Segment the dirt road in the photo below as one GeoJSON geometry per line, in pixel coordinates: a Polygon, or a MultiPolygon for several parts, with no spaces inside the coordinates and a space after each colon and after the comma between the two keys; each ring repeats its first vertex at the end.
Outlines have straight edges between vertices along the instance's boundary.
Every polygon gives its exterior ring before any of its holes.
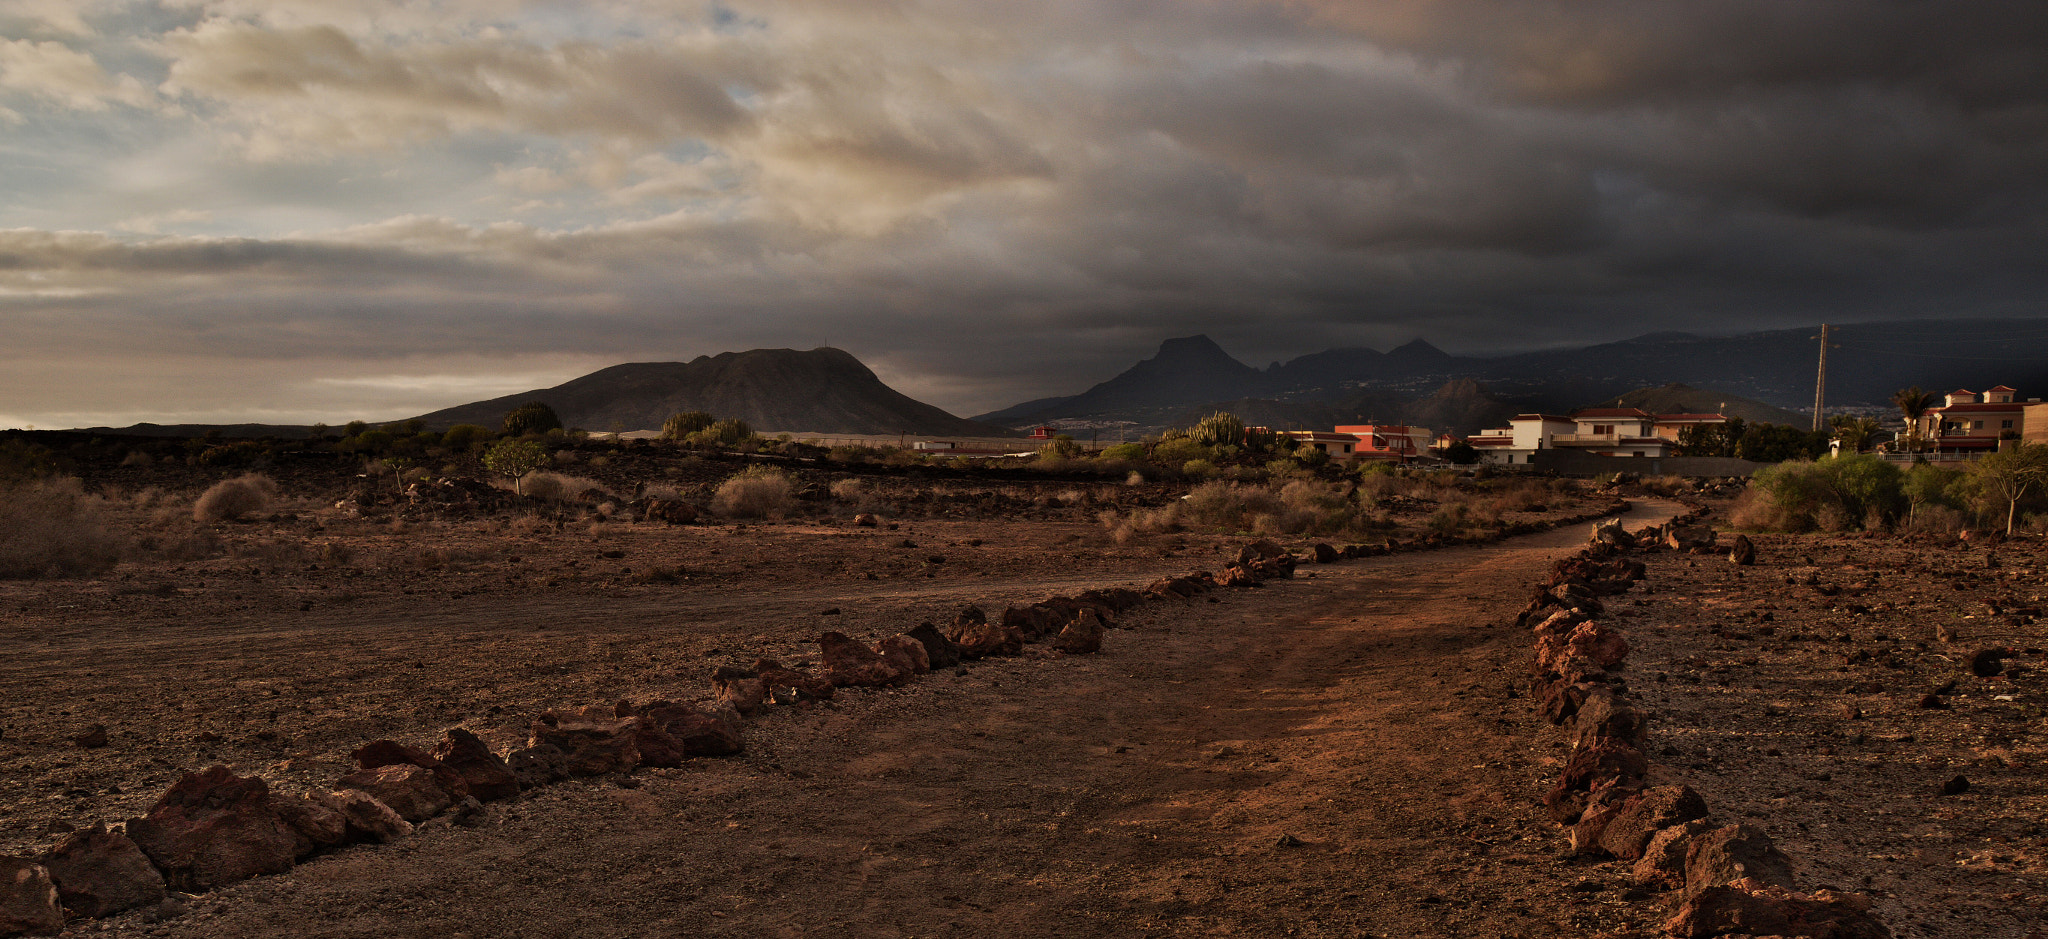
{"type": "MultiPolygon", "coordinates": [[[[126,935],[391,937],[576,936],[1577,936],[1627,932],[1640,907],[1622,902],[1622,884],[1586,879],[1587,869],[1560,859],[1558,834],[1533,807],[1558,751],[1520,692],[1528,637],[1505,627],[1549,562],[1584,538],[1579,527],[1483,549],[1458,549],[1303,569],[1304,577],[1185,604],[1150,604],[1095,657],[995,660],[895,691],[845,694],[829,707],[775,714],[751,724],[746,756],[557,787],[493,809],[484,829],[431,826],[399,845],[356,848],[197,899],[190,913],[155,924],[133,914],[89,927],[126,935]]],[[[1630,524],[1660,522],[1669,509],[1637,508],[1630,524]]]]}

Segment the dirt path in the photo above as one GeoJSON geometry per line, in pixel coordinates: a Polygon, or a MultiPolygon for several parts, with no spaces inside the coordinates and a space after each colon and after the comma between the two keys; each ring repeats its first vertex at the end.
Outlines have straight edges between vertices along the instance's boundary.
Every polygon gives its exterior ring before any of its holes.
{"type": "MultiPolygon", "coordinates": [[[[846,695],[829,707],[755,721],[745,757],[559,786],[493,810],[485,829],[432,826],[397,846],[357,848],[198,899],[193,913],[157,924],[132,915],[105,923],[114,933],[186,936],[686,936],[1583,936],[1632,925],[1619,890],[1558,859],[1556,831],[1533,808],[1555,759],[1520,685],[1527,637],[1504,627],[1551,560],[1584,538],[1579,527],[1486,549],[1462,549],[1303,569],[1312,576],[1195,603],[1150,606],[1097,657],[1008,659],[937,675],[901,691],[846,695]]],[[[1672,513],[1662,506],[1636,509],[1630,524],[1654,523],[1672,513]]]]}

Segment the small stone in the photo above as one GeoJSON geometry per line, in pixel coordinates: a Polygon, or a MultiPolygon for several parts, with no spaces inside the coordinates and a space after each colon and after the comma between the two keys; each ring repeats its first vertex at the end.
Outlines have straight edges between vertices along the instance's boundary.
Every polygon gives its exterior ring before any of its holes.
{"type": "Polygon", "coordinates": [[[1959,795],[1969,791],[1971,785],[1969,780],[1964,775],[1958,775],[1940,784],[1939,791],[1940,796],[1950,796],[1959,795]]]}
{"type": "Polygon", "coordinates": [[[109,736],[104,725],[96,723],[87,730],[72,737],[72,742],[81,748],[92,749],[102,748],[109,745],[109,736]]]}

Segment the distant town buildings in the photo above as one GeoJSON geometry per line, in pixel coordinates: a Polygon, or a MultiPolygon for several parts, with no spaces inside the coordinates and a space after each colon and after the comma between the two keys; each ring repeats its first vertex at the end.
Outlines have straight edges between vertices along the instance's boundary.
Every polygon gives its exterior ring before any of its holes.
{"type": "Polygon", "coordinates": [[[1917,434],[1909,433],[1905,437],[1917,437],[1929,450],[1967,455],[1996,451],[2002,440],[2024,440],[2034,442],[2048,442],[2048,407],[2039,397],[2020,400],[2016,389],[2000,384],[1981,393],[1960,388],[1945,395],[1943,405],[1929,410],[1918,420],[1917,434]]]}
{"type": "Polygon", "coordinates": [[[1600,456],[1661,458],[1672,455],[1682,430],[1694,425],[1726,423],[1727,418],[1720,414],[1685,414],[1653,415],[1638,408],[1591,408],[1566,416],[1542,414],[1523,414],[1511,419],[1509,427],[1484,430],[1466,441],[1480,453],[1483,461],[1510,465],[1531,463],[1537,451],[1548,449],[1569,449],[1600,456]]]}

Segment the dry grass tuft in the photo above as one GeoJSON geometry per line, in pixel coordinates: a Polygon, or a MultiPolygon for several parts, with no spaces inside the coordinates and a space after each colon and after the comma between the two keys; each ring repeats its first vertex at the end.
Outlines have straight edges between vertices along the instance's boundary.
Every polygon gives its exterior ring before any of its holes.
{"type": "Polygon", "coordinates": [[[766,467],[751,467],[721,484],[713,497],[711,507],[717,514],[735,517],[779,517],[786,514],[793,502],[790,480],[780,470],[766,467]]]}
{"type": "Polygon", "coordinates": [[[250,474],[215,484],[203,493],[193,505],[193,520],[205,523],[237,520],[265,509],[277,495],[278,488],[275,482],[260,474],[250,474]]]}
{"type": "Polygon", "coordinates": [[[65,478],[17,484],[0,493],[0,578],[72,577],[104,573],[119,561],[126,539],[108,526],[97,500],[85,494],[77,479],[65,478]]]}

